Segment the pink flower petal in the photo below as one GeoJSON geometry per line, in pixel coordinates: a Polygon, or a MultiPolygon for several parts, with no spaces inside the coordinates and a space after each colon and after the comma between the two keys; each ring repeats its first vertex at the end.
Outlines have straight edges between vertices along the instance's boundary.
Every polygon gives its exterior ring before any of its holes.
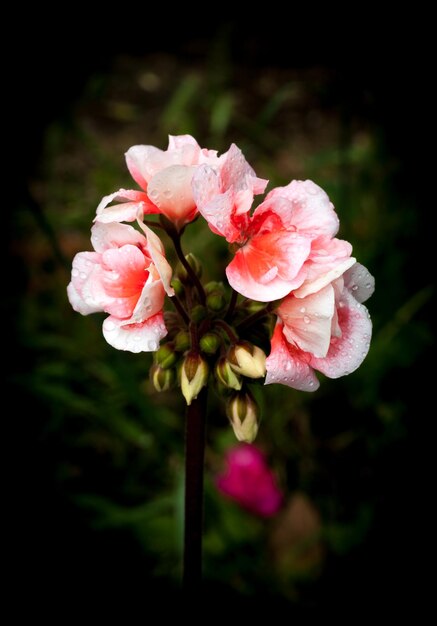
{"type": "Polygon", "coordinates": [[[182,225],[188,221],[192,221],[196,212],[196,205],[193,198],[193,194],[191,184],[195,168],[182,165],[174,165],[161,170],[150,179],[148,189],[148,195],[153,202],[166,217],[171,220],[176,222],[181,221],[182,225]]]}
{"type": "Polygon", "coordinates": [[[365,306],[357,302],[346,288],[337,307],[339,325],[342,333],[341,337],[333,337],[326,358],[311,358],[310,365],[330,378],[337,378],[349,374],[357,369],[368,353],[372,330],[372,326],[369,314],[365,306]]]}
{"type": "Polygon", "coordinates": [[[334,292],[333,286],[329,285],[322,290],[303,299],[296,298],[292,295],[284,299],[277,312],[284,324],[283,333],[289,343],[295,344],[302,350],[319,357],[325,357],[330,345],[332,321],[335,307],[334,292]]]}
{"type": "Polygon", "coordinates": [[[146,235],[148,251],[152,260],[161,279],[167,295],[172,296],[174,295],[174,290],[171,286],[172,273],[172,269],[165,257],[165,249],[159,237],[147,226],[143,222],[138,223],[146,235]]]}
{"type": "Polygon", "coordinates": [[[148,182],[155,173],[161,169],[162,163],[165,163],[165,152],[153,146],[145,145],[134,145],[125,153],[126,163],[132,177],[143,190],[147,191],[148,182]]]}
{"type": "Polygon", "coordinates": [[[350,269],[345,272],[344,277],[344,282],[345,286],[352,294],[357,301],[361,303],[365,302],[373,293],[375,288],[375,279],[365,267],[359,263],[355,263],[350,269]]]}
{"type": "Polygon", "coordinates": [[[306,278],[302,286],[295,291],[294,295],[299,298],[303,298],[310,294],[318,291],[339,277],[343,275],[344,272],[355,264],[356,259],[350,256],[352,251],[352,247],[348,242],[337,239],[330,239],[326,237],[321,237],[312,242],[311,252],[305,266],[307,273],[306,278]]]}
{"type": "Polygon", "coordinates": [[[246,297],[259,301],[267,302],[282,298],[301,285],[305,276],[300,272],[309,252],[311,244],[310,239],[285,231],[263,233],[252,238],[249,243],[238,250],[233,259],[226,269],[226,273],[230,284],[235,290],[246,297]]]}
{"type": "Polygon", "coordinates": [[[305,359],[309,359],[310,355],[307,355],[298,349],[295,349],[288,344],[283,334],[283,328],[281,323],[277,323],[271,342],[271,351],[266,361],[266,366],[267,372],[265,384],[269,384],[278,383],[286,385],[298,390],[313,392],[319,387],[319,382],[315,375],[313,370],[305,359]]]}
{"type": "Polygon", "coordinates": [[[158,349],[160,340],[167,334],[162,313],[159,313],[139,324],[133,323],[129,323],[129,320],[120,320],[112,316],[105,319],[103,323],[103,334],[107,342],[116,349],[133,352],[134,353],[155,351],[158,349]]]}
{"type": "Polygon", "coordinates": [[[105,224],[96,222],[91,229],[91,241],[96,252],[102,253],[107,249],[120,247],[127,244],[138,246],[144,249],[147,247],[147,241],[143,235],[129,225],[116,223],[105,224]]]}
{"type": "Polygon", "coordinates": [[[72,268],[71,281],[67,288],[68,297],[73,309],[83,315],[87,315],[91,313],[102,311],[104,307],[110,300],[103,288],[102,281],[102,272],[100,264],[100,255],[94,252],[80,252],[74,257],[72,268]]]}
{"type": "Polygon", "coordinates": [[[153,277],[151,272],[148,282],[144,286],[131,317],[131,321],[137,323],[141,323],[160,312],[163,308],[165,296],[165,291],[161,280],[153,277]]]}
{"type": "Polygon", "coordinates": [[[280,216],[285,228],[292,228],[313,238],[324,236],[332,237],[338,232],[339,222],[333,206],[325,192],[318,186],[310,180],[302,181],[293,180],[288,186],[273,189],[267,196],[265,201],[257,210],[254,215],[258,215],[267,210],[274,210],[280,216]],[[283,203],[280,199],[286,199],[288,204],[283,203]]]}

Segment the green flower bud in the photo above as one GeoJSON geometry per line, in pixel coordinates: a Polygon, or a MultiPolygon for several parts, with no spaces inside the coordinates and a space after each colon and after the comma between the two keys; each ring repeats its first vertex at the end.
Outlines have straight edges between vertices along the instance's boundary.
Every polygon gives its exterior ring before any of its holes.
{"type": "Polygon", "coordinates": [[[182,283],[178,278],[174,277],[171,282],[171,286],[172,286],[177,296],[182,296],[184,293],[184,287],[182,283]]]}
{"type": "Polygon", "coordinates": [[[196,323],[202,321],[206,316],[207,312],[206,308],[202,305],[198,305],[194,306],[191,310],[190,315],[192,321],[196,323]]]}
{"type": "Polygon", "coordinates": [[[221,311],[225,307],[226,303],[226,299],[221,293],[213,292],[207,296],[206,303],[209,309],[216,312],[221,311]]]}
{"type": "Polygon", "coordinates": [[[225,295],[225,288],[223,282],[211,281],[204,286],[204,288],[206,295],[208,295],[212,293],[218,293],[224,295],[225,295]]]}
{"type": "Polygon", "coordinates": [[[170,368],[176,363],[177,357],[172,344],[164,344],[159,348],[155,354],[155,362],[164,369],[170,368]]]}
{"type": "Polygon", "coordinates": [[[226,357],[221,357],[218,361],[215,367],[215,374],[217,381],[227,389],[241,390],[242,385],[242,381],[241,376],[234,371],[226,357]]]}
{"type": "Polygon", "coordinates": [[[259,378],[265,376],[266,370],[266,355],[260,348],[246,341],[241,341],[230,348],[228,355],[228,358],[231,366],[237,373],[250,378],[259,378]]]}
{"type": "MultiPolygon", "coordinates": [[[[202,272],[202,267],[199,260],[192,253],[188,253],[185,258],[190,266],[193,270],[197,277],[201,278],[202,272]]],[[[187,271],[183,265],[179,263],[176,270],[176,274],[178,279],[183,283],[187,282],[189,279],[187,271]]]]}
{"type": "Polygon", "coordinates": [[[226,412],[231,424],[237,439],[243,442],[252,443],[256,437],[258,431],[259,421],[259,408],[252,395],[247,391],[243,391],[232,396],[228,401],[226,407],[226,412]]]}
{"type": "Polygon", "coordinates": [[[190,337],[189,332],[181,330],[176,336],[174,340],[174,347],[177,352],[184,352],[191,346],[190,337]]]}
{"type": "Polygon", "coordinates": [[[155,364],[152,367],[150,371],[150,378],[152,383],[157,392],[165,391],[169,390],[174,384],[175,380],[175,371],[172,369],[165,369],[160,366],[155,364]]]}
{"type": "Polygon", "coordinates": [[[207,385],[209,370],[208,365],[206,361],[202,356],[193,354],[188,354],[183,361],[181,369],[181,381],[180,381],[182,393],[188,405],[197,397],[203,387],[207,385]]]}
{"type": "Polygon", "coordinates": [[[212,355],[216,353],[220,345],[220,340],[218,336],[214,333],[209,332],[202,336],[199,343],[201,349],[204,353],[212,355]]]}

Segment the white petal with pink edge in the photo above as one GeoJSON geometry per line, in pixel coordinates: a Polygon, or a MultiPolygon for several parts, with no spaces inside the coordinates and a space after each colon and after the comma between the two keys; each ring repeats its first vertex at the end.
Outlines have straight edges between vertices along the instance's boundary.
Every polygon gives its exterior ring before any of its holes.
{"type": "Polygon", "coordinates": [[[121,247],[127,244],[136,245],[145,248],[147,244],[145,237],[130,225],[122,224],[116,222],[107,224],[96,222],[91,229],[91,241],[96,252],[103,253],[106,249],[121,247]]]}
{"type": "Polygon", "coordinates": [[[312,392],[319,388],[319,382],[313,370],[307,362],[303,359],[298,358],[300,352],[289,347],[282,332],[282,326],[279,322],[276,326],[271,342],[271,351],[266,361],[266,366],[267,372],[265,384],[283,384],[298,390],[312,392]]]}
{"type": "Polygon", "coordinates": [[[87,315],[91,313],[102,311],[111,299],[108,297],[103,288],[102,281],[102,270],[100,264],[100,255],[94,252],[80,252],[74,257],[72,268],[71,281],[67,288],[68,297],[73,309],[83,315],[87,315]]]}
{"type": "Polygon", "coordinates": [[[172,269],[165,256],[165,249],[159,237],[146,225],[140,221],[138,223],[144,232],[147,238],[148,251],[162,282],[167,295],[172,296],[175,294],[174,290],[171,286],[172,273],[172,269]]]}
{"type": "Polygon", "coordinates": [[[278,310],[278,314],[284,323],[283,332],[288,342],[296,345],[302,350],[319,357],[325,357],[329,348],[331,336],[331,329],[335,306],[334,291],[333,286],[329,285],[320,291],[305,298],[299,299],[292,296],[285,298],[278,310]]]}
{"type": "Polygon", "coordinates": [[[352,294],[357,301],[361,303],[365,302],[373,293],[375,288],[375,279],[365,267],[359,263],[355,263],[350,269],[345,272],[344,277],[344,282],[345,286],[352,294]]]}
{"type": "Polygon", "coordinates": [[[102,329],[104,337],[109,344],[117,349],[135,353],[157,351],[160,341],[167,333],[162,313],[159,313],[138,324],[133,324],[128,320],[123,320],[110,316],[104,320],[102,329]]]}
{"type": "Polygon", "coordinates": [[[310,362],[313,367],[330,378],[337,378],[351,373],[359,367],[368,353],[372,330],[372,325],[367,308],[362,304],[357,302],[346,288],[337,307],[338,321],[341,331],[341,337],[333,337],[326,358],[313,357],[310,362]]]}

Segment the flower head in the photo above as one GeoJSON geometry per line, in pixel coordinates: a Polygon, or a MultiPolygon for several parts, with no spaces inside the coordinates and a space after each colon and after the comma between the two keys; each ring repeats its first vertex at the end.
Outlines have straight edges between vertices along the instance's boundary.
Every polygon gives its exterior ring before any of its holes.
{"type": "Polygon", "coordinates": [[[105,197],[98,207],[96,220],[101,222],[112,221],[115,215],[119,221],[133,221],[139,217],[140,219],[146,214],[160,213],[173,222],[178,229],[194,219],[197,213],[197,209],[192,190],[192,179],[197,168],[202,164],[208,164],[216,168],[220,167],[223,157],[218,157],[216,151],[201,149],[195,139],[189,135],[170,136],[167,151],[148,145],[133,145],[126,153],[126,164],[133,178],[143,191],[127,190],[122,189],[105,197]],[[109,206],[112,201],[120,201],[121,205],[109,206]]]}
{"type": "Polygon", "coordinates": [[[67,289],[69,300],[74,309],[84,315],[101,311],[109,314],[103,324],[103,334],[108,343],[116,348],[133,352],[154,351],[159,347],[159,342],[167,333],[163,318],[162,309],[166,292],[172,294],[170,285],[171,269],[164,256],[163,247],[158,237],[148,228],[144,227],[146,237],[129,225],[115,223],[105,224],[98,223],[93,226],[91,240],[94,252],[79,252],[74,258],[70,284],[67,289]]]}
{"type": "Polygon", "coordinates": [[[301,298],[292,293],[283,300],[277,311],[278,320],[271,342],[271,352],[266,361],[267,374],[266,384],[281,383],[300,390],[313,391],[320,386],[313,370],[317,370],[331,378],[337,378],[350,373],[357,369],[364,359],[369,349],[372,327],[368,311],[362,303],[372,294],[374,287],[374,279],[364,267],[357,263],[350,270],[318,291],[301,298]]]}

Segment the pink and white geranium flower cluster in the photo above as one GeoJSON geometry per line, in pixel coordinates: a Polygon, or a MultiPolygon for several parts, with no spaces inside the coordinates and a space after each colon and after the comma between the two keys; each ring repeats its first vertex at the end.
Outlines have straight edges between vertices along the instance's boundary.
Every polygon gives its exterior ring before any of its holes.
{"type": "Polygon", "coordinates": [[[164,245],[145,217],[152,214],[161,215],[161,228],[180,234],[187,224],[200,216],[215,234],[226,239],[235,254],[225,270],[231,288],[245,298],[265,303],[268,314],[276,316],[270,352],[265,362],[266,383],[281,383],[299,390],[314,391],[319,385],[316,370],[333,379],[351,373],[360,365],[368,351],[371,334],[371,320],[363,303],[374,291],[374,278],[352,255],[352,245],[336,237],[340,221],[326,193],[312,181],[294,181],[270,191],[256,209],[252,210],[254,196],[264,193],[268,181],[258,178],[236,145],[220,156],[215,151],[201,148],[190,135],[170,137],[168,149],[164,151],[152,146],[132,146],[126,154],[127,166],[139,189],[118,191],[105,197],[98,206],[91,236],[93,251],[78,253],[74,260],[68,295],[73,308],[84,315],[99,311],[109,314],[103,322],[103,334],[108,343],[116,348],[133,352],[156,351],[167,332],[163,309],[166,297],[177,298],[172,283],[173,270],[166,258],[164,245]]]}

